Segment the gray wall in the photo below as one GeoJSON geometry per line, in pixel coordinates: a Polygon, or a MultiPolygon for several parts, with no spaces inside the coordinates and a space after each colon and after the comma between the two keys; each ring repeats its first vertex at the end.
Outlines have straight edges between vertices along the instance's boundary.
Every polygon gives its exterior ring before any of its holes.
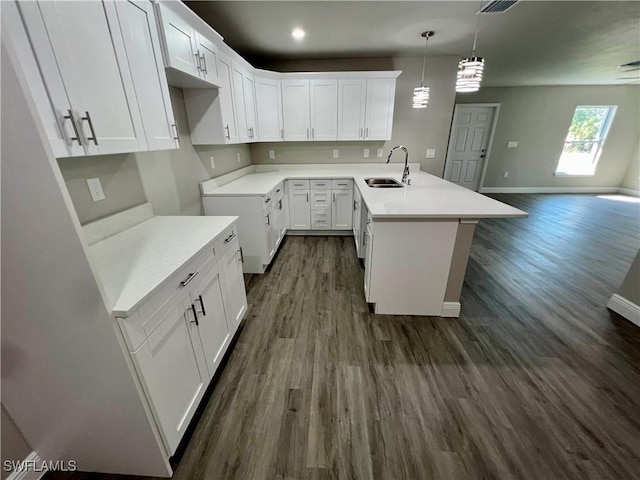
{"type": "MultiPolygon", "coordinates": [[[[3,466],[5,460],[22,461],[32,452],[32,448],[28,444],[19,430],[5,409],[3,404],[1,410],[1,442],[0,447],[1,455],[1,459],[3,466]]],[[[0,478],[4,479],[8,477],[11,472],[5,471],[5,468],[0,468],[0,478]]]]}
{"type": "Polygon", "coordinates": [[[619,295],[636,305],[640,305],[640,250],[634,259],[626,276],[618,291],[619,295]]]}
{"type": "Polygon", "coordinates": [[[484,187],[620,187],[638,144],[640,125],[640,89],[636,86],[551,86],[547,87],[516,87],[482,88],[476,94],[458,94],[455,103],[500,103],[501,107],[497,127],[484,183],[484,187]],[[574,110],[577,105],[618,105],[617,111],[594,176],[588,177],[553,177],[574,110]],[[519,141],[518,148],[506,149],[509,140],[519,141]],[[505,171],[509,172],[508,179],[503,176],[505,171]]]}
{"type": "Polygon", "coordinates": [[[622,183],[622,188],[634,190],[640,192],[640,138],[636,146],[635,152],[632,158],[622,183]]]}
{"type": "MultiPolygon", "coordinates": [[[[297,61],[273,64],[266,66],[275,70],[286,71],[348,71],[371,70],[399,70],[403,72],[397,80],[392,140],[385,142],[306,142],[263,144],[251,144],[251,156],[254,164],[278,163],[338,163],[383,162],[392,146],[401,144],[406,146],[410,154],[410,162],[421,162],[421,169],[438,176],[442,176],[455,95],[455,80],[458,58],[446,56],[428,58],[425,82],[430,88],[430,101],[427,109],[412,109],[411,104],[413,87],[420,85],[423,57],[400,57],[388,59],[360,59],[297,61]],[[425,158],[426,148],[436,149],[436,157],[431,159],[425,158]],[[376,158],[376,151],[379,147],[384,149],[383,158],[376,158]],[[339,149],[339,159],[332,159],[332,149],[339,149]],[[268,154],[269,149],[275,150],[276,159],[270,160],[268,154]],[[370,149],[370,158],[363,158],[364,148],[370,149]]],[[[400,153],[392,161],[399,162],[404,159],[400,153]]]]}
{"type": "Polygon", "coordinates": [[[171,87],[170,92],[174,115],[179,128],[181,149],[175,150],[113,155],[57,159],[81,224],[85,224],[148,201],[152,203],[155,213],[159,215],[201,215],[202,209],[198,183],[252,164],[248,145],[194,147],[191,143],[182,90],[171,87]],[[99,176],[107,199],[95,203],[91,200],[85,179],[99,176]],[[216,169],[210,168],[210,155],[214,156],[216,169]]]}

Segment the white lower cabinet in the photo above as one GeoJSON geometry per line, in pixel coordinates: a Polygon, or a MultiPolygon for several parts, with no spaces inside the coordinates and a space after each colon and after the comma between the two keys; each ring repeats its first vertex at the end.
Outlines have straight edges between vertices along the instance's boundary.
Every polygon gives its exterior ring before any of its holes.
{"type": "Polygon", "coordinates": [[[289,228],[292,230],[307,230],[311,229],[311,216],[309,180],[297,180],[293,181],[289,180],[288,185],[289,213],[290,221],[289,228]]]}
{"type": "Polygon", "coordinates": [[[247,303],[236,224],[223,231],[207,252],[198,254],[186,268],[174,274],[163,288],[138,308],[132,316],[118,320],[131,350],[130,354],[170,456],[174,453],[184,434],[240,323],[247,311],[247,303]],[[135,338],[141,338],[134,346],[135,338]],[[143,341],[139,334],[146,336],[143,341]]]}
{"type": "Polygon", "coordinates": [[[332,190],[331,228],[333,230],[351,230],[353,218],[352,210],[353,202],[353,188],[341,190],[332,190]]]}
{"type": "Polygon", "coordinates": [[[373,258],[373,252],[374,238],[370,224],[370,219],[368,219],[365,227],[363,227],[365,230],[363,239],[363,243],[365,250],[365,268],[364,283],[365,299],[367,302],[371,302],[371,277],[373,258]]]}
{"type": "Polygon", "coordinates": [[[353,192],[353,196],[352,229],[353,231],[355,244],[357,257],[361,259],[362,242],[361,219],[361,205],[362,201],[360,193],[358,189],[354,187],[353,192]]]}

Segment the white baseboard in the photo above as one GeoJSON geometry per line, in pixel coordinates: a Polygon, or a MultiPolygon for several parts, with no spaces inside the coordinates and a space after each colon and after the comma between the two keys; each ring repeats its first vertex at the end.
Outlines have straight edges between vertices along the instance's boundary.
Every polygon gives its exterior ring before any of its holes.
{"type": "Polygon", "coordinates": [[[444,302],[442,308],[441,317],[459,317],[461,309],[461,304],[458,302],[444,302]]]}
{"type": "Polygon", "coordinates": [[[625,195],[640,197],[640,190],[635,190],[633,189],[623,188],[622,187],[618,189],[618,193],[625,195]]]}
{"type": "Polygon", "coordinates": [[[39,470],[42,463],[42,461],[36,451],[32,451],[23,461],[23,465],[33,467],[37,467],[37,469],[30,468],[26,468],[23,470],[17,470],[10,474],[7,478],[7,480],[39,480],[46,472],[46,470],[41,471],[39,470]]]}
{"type": "Polygon", "coordinates": [[[480,193],[593,193],[612,194],[619,193],[619,187],[481,187],[480,193]]]}
{"type": "Polygon", "coordinates": [[[625,298],[615,293],[610,299],[606,307],[640,327],[640,306],[636,305],[625,298]]]}

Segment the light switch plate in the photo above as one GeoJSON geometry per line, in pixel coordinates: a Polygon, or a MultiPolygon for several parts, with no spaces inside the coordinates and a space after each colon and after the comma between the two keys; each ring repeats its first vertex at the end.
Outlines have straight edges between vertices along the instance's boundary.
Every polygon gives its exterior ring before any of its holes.
{"type": "Polygon", "coordinates": [[[377,157],[380,158],[383,156],[383,150],[384,149],[380,148],[378,149],[377,150],[377,157]]]}
{"type": "Polygon", "coordinates": [[[518,141],[509,141],[507,147],[508,148],[517,148],[518,146],[518,141]]]}
{"type": "Polygon", "coordinates": [[[333,158],[335,159],[339,158],[339,153],[338,149],[333,149],[333,158]]]}
{"type": "Polygon", "coordinates": [[[434,149],[426,149],[426,158],[435,158],[436,150],[434,149]]]}
{"type": "Polygon", "coordinates": [[[86,180],[90,193],[92,200],[95,202],[103,200],[106,198],[103,191],[100,180],[99,178],[90,178],[86,180]]]}
{"type": "Polygon", "coordinates": [[[370,154],[370,153],[369,149],[364,149],[363,156],[365,158],[369,158],[370,154]]]}
{"type": "Polygon", "coordinates": [[[273,150],[269,150],[269,159],[275,159],[275,151],[273,150]]]}
{"type": "Polygon", "coordinates": [[[215,169],[215,160],[213,155],[212,154],[209,158],[211,167],[213,169],[215,169]]]}

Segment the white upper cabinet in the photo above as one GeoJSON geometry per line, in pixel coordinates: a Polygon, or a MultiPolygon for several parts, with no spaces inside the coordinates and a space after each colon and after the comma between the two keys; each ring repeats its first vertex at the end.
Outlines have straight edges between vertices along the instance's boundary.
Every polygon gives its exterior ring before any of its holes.
{"type": "Polygon", "coordinates": [[[283,140],[282,103],[280,80],[264,78],[256,76],[255,79],[258,140],[266,142],[277,142],[283,140]]]}
{"type": "Polygon", "coordinates": [[[256,141],[256,128],[255,85],[253,75],[242,66],[234,61],[232,63],[232,86],[234,97],[234,109],[236,118],[238,133],[238,138],[240,142],[245,143],[256,141]]]}
{"type": "Polygon", "coordinates": [[[199,17],[188,8],[179,2],[161,2],[156,4],[160,19],[162,42],[164,49],[164,62],[167,69],[167,77],[171,85],[183,88],[210,88],[218,85],[218,77],[216,69],[216,60],[217,46],[208,36],[217,37],[217,33],[204,24],[199,17]]]}
{"type": "MultiPolygon", "coordinates": [[[[51,125],[45,125],[56,156],[86,155],[124,153],[145,150],[176,148],[177,142],[168,89],[160,59],[159,44],[151,2],[146,1],[69,2],[59,1],[23,2],[19,3],[25,28],[31,40],[29,48],[23,44],[17,47],[26,72],[30,72],[35,62],[38,66],[40,79],[28,81],[37,88],[31,92],[39,103],[43,99],[37,83],[45,84],[52,115],[42,115],[43,122],[50,122],[50,117],[54,116],[64,141],[50,134],[51,125]]],[[[23,40],[16,38],[18,44],[23,40]]]]}
{"type": "Polygon", "coordinates": [[[156,28],[155,13],[152,5],[149,1],[130,0],[115,2],[129,65],[131,69],[139,106],[142,114],[146,138],[149,150],[169,149],[178,147],[178,134],[170,99],[168,93],[168,87],[163,65],[159,39],[156,28]]]}
{"type": "Polygon", "coordinates": [[[225,143],[236,143],[239,141],[237,115],[236,117],[233,89],[233,73],[231,61],[229,57],[221,54],[218,58],[218,70],[220,87],[219,90],[219,98],[222,121],[222,126],[224,133],[225,143]]]}
{"type": "Polygon", "coordinates": [[[245,107],[247,127],[249,131],[251,142],[255,142],[258,138],[257,131],[257,118],[256,107],[255,84],[254,76],[245,71],[243,79],[243,89],[245,100],[245,107]]]}
{"type": "Polygon", "coordinates": [[[391,140],[394,107],[395,87],[395,78],[384,78],[382,79],[351,79],[339,81],[338,106],[338,140],[391,140]]]}
{"type": "Polygon", "coordinates": [[[306,141],[310,140],[311,131],[310,114],[309,89],[309,80],[299,79],[290,79],[281,81],[282,89],[284,136],[284,141],[306,141]]]}
{"type": "Polygon", "coordinates": [[[311,80],[310,87],[311,140],[337,140],[338,102],[337,104],[338,92],[338,80],[331,79],[325,80],[311,80]]]}

